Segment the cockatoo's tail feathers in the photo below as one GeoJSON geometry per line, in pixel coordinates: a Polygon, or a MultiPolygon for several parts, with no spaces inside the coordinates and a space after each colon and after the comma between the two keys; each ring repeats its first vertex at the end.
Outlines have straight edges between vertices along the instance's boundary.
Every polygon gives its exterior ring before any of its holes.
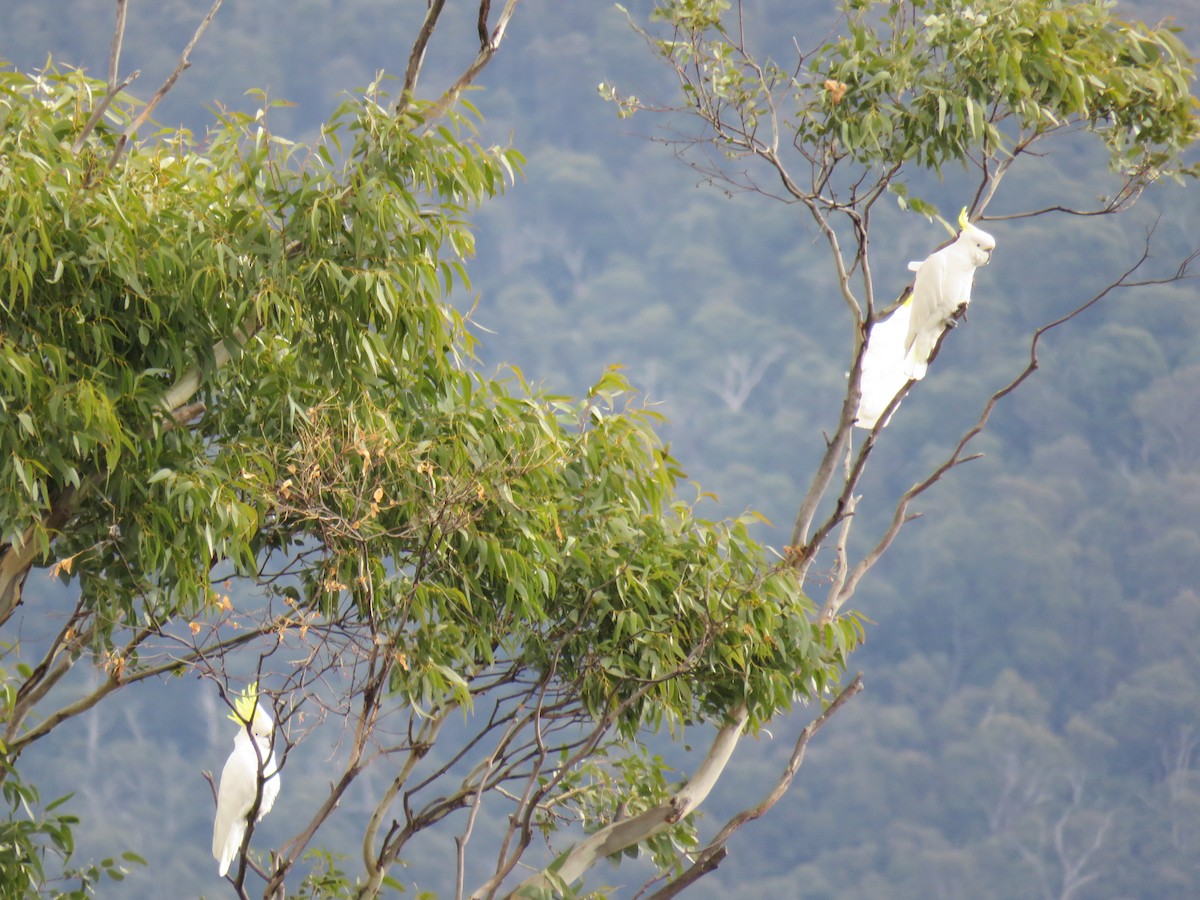
{"type": "Polygon", "coordinates": [[[860,428],[873,429],[893,400],[907,383],[904,343],[912,311],[912,298],[910,294],[890,316],[872,324],[867,336],[867,345],[864,352],[860,377],[860,397],[854,425],[860,428]]]}
{"type": "Polygon", "coordinates": [[[234,698],[234,709],[228,714],[228,718],[242,725],[249,724],[255,716],[258,706],[257,681],[248,685],[243,692],[234,698]]]}

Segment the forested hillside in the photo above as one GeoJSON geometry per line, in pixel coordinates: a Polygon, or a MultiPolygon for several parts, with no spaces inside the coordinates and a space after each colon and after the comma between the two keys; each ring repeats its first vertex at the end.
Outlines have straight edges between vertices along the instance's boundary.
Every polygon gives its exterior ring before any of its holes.
{"type": "MultiPolygon", "coordinates": [[[[922,496],[913,521],[862,586],[852,605],[868,619],[867,646],[851,660],[868,687],[815,740],[787,798],[733,841],[729,858],[688,892],[690,897],[915,898],[1193,898],[1200,895],[1200,281],[1189,279],[1116,292],[1043,340],[1036,374],[1000,404],[974,449],[984,452],[922,496]]],[[[596,91],[601,81],[672,102],[678,88],[612,4],[523,0],[504,47],[471,95],[485,140],[513,144],[528,160],[520,180],[476,216],[477,252],[457,307],[471,316],[484,369],[517,368],[526,380],[576,395],[616,364],[667,422],[663,430],[712,517],[754,509],[765,517],[756,534],[783,554],[798,496],[838,417],[849,353],[822,246],[794,207],[710,185],[664,142],[675,122],[640,114],[624,120],[596,91]]],[[[1068,145],[1025,173],[1021,196],[1002,197],[988,210],[997,244],[992,264],[979,271],[970,312],[881,436],[857,514],[864,536],[883,530],[898,496],[945,457],[988,400],[1027,364],[1032,332],[1088,299],[1135,261],[1152,234],[1151,276],[1165,277],[1200,244],[1198,186],[1171,182],[1152,188],[1131,214],[1101,222],[1066,215],[1004,221],[1005,213],[1104,192],[1105,161],[1086,144],[1068,145]]],[[[224,896],[208,851],[212,803],[200,771],[217,769],[229,747],[223,714],[198,682],[147,683],[61,729],[36,773],[47,797],[73,791],[81,856],[136,851],[152,863],[110,889],[121,897],[224,896]]],[[[402,66],[394,36],[414,29],[419,5],[367,0],[256,0],[223,8],[157,120],[203,129],[206,103],[253,110],[255,87],[291,104],[270,111],[275,132],[310,140],[341,94],[402,66]]],[[[16,0],[0,9],[0,57],[30,71],[46,61],[103,68],[111,10],[105,2],[16,0]]],[[[181,0],[132,14],[126,54],[145,72],[132,91],[145,95],[170,67],[207,3],[181,0]]],[[[899,295],[910,279],[906,266],[945,240],[941,225],[892,207],[873,226],[876,278],[899,295]]],[[[756,774],[782,768],[792,747],[767,731],[740,746],[734,770],[709,803],[702,832],[745,804],[756,774]]],[[[766,40],[813,44],[839,25],[826,3],[745,2],[746,17],[766,40]]],[[[1151,22],[1173,14],[1191,48],[1200,48],[1200,10],[1186,0],[1149,0],[1117,6],[1151,22]]],[[[951,220],[970,199],[962,172],[910,185],[951,220]]],[[[322,782],[329,762],[315,751],[291,760],[286,789],[300,796],[322,782]]],[[[414,883],[448,892],[454,880],[442,861],[409,859],[414,883]]],[[[370,778],[339,814],[360,817],[370,808],[370,778]]],[[[285,834],[280,813],[263,823],[264,842],[285,834]]],[[[353,856],[333,821],[326,843],[353,856]]],[[[820,597],[827,574],[818,560],[810,591],[820,597]]],[[[630,2],[630,16],[643,24],[651,3],[630,2]]],[[[28,588],[52,597],[58,588],[44,578],[28,588]]]]}

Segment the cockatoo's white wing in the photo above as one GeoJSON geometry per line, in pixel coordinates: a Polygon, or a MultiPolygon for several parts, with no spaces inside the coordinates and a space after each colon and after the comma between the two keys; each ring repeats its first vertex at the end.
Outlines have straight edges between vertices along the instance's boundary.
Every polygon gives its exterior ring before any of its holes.
{"type": "Polygon", "coordinates": [[[277,763],[272,744],[274,729],[273,719],[260,707],[255,712],[253,728],[254,739],[258,747],[258,758],[263,760],[263,771],[264,780],[261,799],[256,821],[259,821],[271,810],[279,793],[281,784],[277,763]]]}
{"type": "Polygon", "coordinates": [[[856,426],[868,429],[873,428],[891,401],[909,380],[905,364],[906,355],[905,344],[912,312],[911,297],[886,319],[876,322],[869,331],[863,359],[860,384],[861,394],[855,421],[856,426]]]}
{"type": "Polygon", "coordinates": [[[904,368],[907,377],[918,380],[924,377],[929,357],[945,326],[946,314],[942,311],[947,303],[947,276],[948,262],[945,248],[927,259],[917,268],[911,301],[912,311],[904,345],[906,355],[904,368]]]}
{"type": "Polygon", "coordinates": [[[953,243],[935,253],[917,267],[913,291],[913,311],[905,346],[907,354],[906,368],[911,378],[920,379],[925,375],[929,358],[943,331],[954,322],[952,317],[958,309],[969,304],[975,268],[988,263],[996,242],[991,235],[968,223],[953,243]]]}
{"type": "Polygon", "coordinates": [[[219,787],[213,835],[212,853],[219,863],[220,876],[225,876],[240,848],[246,827],[246,819],[256,795],[258,758],[249,737],[243,728],[236,736],[234,749],[223,768],[219,787]]]}
{"type": "Polygon", "coordinates": [[[280,792],[281,782],[274,753],[269,751],[269,747],[265,746],[268,742],[260,739],[259,744],[266,761],[264,772],[266,779],[263,784],[262,796],[256,821],[260,821],[272,808],[280,792]]]}

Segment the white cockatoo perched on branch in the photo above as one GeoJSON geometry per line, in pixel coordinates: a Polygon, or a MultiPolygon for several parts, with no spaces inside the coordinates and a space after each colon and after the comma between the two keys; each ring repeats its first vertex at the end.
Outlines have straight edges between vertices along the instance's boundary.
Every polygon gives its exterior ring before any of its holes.
{"type": "Polygon", "coordinates": [[[219,863],[219,874],[225,877],[233,860],[239,853],[250,813],[259,791],[260,772],[262,776],[262,789],[256,821],[260,821],[271,809],[280,791],[280,777],[273,748],[274,721],[257,697],[257,683],[252,683],[234,700],[234,710],[227,716],[239,724],[234,740],[234,748],[221,773],[213,835],[212,853],[219,863]]]}
{"type": "Polygon", "coordinates": [[[965,208],[959,220],[962,229],[956,240],[917,265],[912,297],[912,312],[905,344],[905,368],[909,377],[917,381],[924,377],[930,356],[943,332],[956,324],[954,314],[969,304],[976,267],[989,263],[996,242],[991,235],[967,223],[965,208]]]}
{"type": "Polygon", "coordinates": [[[874,428],[883,412],[909,380],[920,380],[926,374],[929,358],[943,332],[955,324],[954,314],[969,304],[975,269],[989,262],[996,242],[991,235],[969,224],[965,207],[959,217],[960,232],[955,241],[922,261],[909,263],[909,269],[917,274],[911,294],[889,317],[873,324],[868,332],[860,379],[861,394],[855,424],[866,429],[874,428]]]}

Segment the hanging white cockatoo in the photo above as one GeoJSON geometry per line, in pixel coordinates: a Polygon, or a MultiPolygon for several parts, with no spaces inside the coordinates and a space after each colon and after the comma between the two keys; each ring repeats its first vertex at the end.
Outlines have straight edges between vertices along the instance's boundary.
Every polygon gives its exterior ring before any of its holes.
{"type": "Polygon", "coordinates": [[[219,863],[219,874],[224,877],[240,850],[250,812],[258,794],[259,774],[262,773],[262,791],[256,821],[260,821],[271,809],[280,791],[280,778],[273,749],[274,721],[257,697],[257,683],[252,683],[234,701],[234,710],[228,716],[239,725],[234,741],[234,749],[228,758],[221,775],[213,834],[212,853],[219,863]]]}
{"type": "Polygon", "coordinates": [[[869,330],[862,363],[860,384],[861,394],[854,425],[867,429],[874,428],[880,416],[909,379],[905,365],[906,353],[905,347],[912,310],[911,296],[887,318],[876,322],[869,330]]]}
{"type": "Polygon", "coordinates": [[[968,223],[965,208],[958,222],[962,230],[955,241],[918,264],[909,264],[916,272],[911,302],[912,312],[905,344],[905,370],[908,377],[918,380],[924,377],[930,356],[943,332],[955,324],[954,313],[969,304],[975,269],[989,262],[996,242],[991,235],[968,223]]]}

